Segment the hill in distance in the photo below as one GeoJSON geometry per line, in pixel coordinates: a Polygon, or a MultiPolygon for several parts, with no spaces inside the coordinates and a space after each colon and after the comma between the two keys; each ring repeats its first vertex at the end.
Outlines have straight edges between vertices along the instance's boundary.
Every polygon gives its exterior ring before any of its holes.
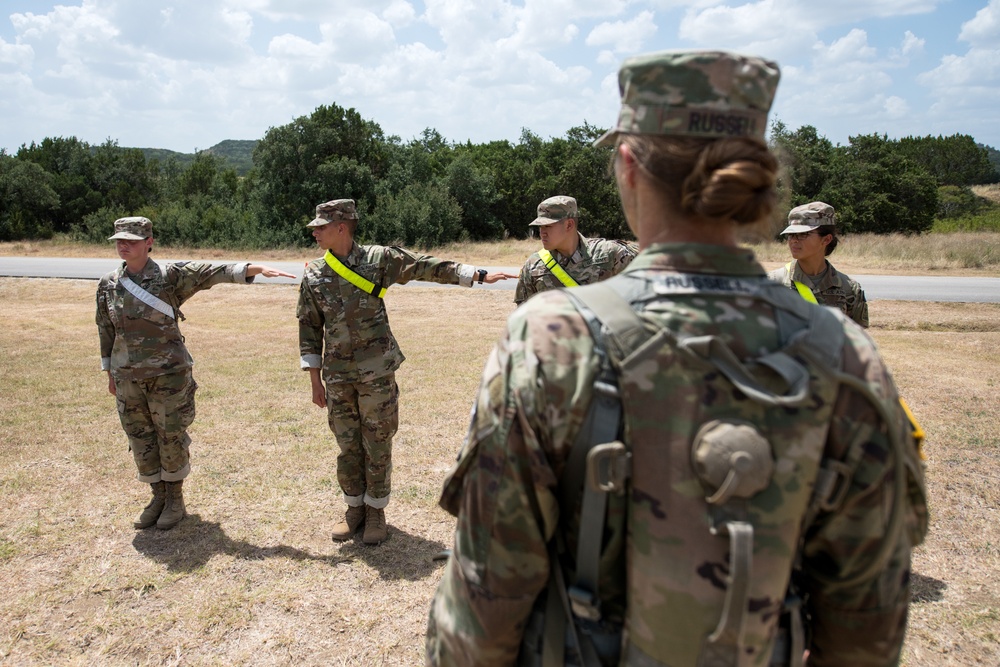
{"type": "MultiPolygon", "coordinates": [[[[224,140],[216,145],[198,152],[199,153],[209,153],[221,158],[226,166],[232,168],[241,176],[245,175],[252,167],[252,153],[259,140],[224,140]]],[[[182,167],[187,167],[195,160],[196,153],[182,153],[167,149],[153,148],[139,148],[148,160],[155,159],[165,163],[173,159],[182,167]]]]}

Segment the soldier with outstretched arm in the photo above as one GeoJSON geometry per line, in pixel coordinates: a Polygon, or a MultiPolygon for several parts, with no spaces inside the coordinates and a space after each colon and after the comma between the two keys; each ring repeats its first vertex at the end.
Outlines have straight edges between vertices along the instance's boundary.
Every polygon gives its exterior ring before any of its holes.
{"type": "Polygon", "coordinates": [[[558,195],[546,199],[537,205],[537,216],[528,226],[537,228],[543,248],[526,259],[520,271],[514,297],[515,304],[519,305],[535,294],[549,290],[594,283],[620,273],[636,256],[637,250],[634,243],[600,238],[586,238],[579,231],[579,215],[576,198],[558,195]]]}
{"type": "Polygon", "coordinates": [[[175,262],[161,267],[149,257],[153,247],[152,222],[144,217],[126,217],[115,221],[112,237],[123,265],[101,278],[96,292],[96,322],[100,339],[101,367],[108,375],[108,391],[116,397],[117,411],[138,471],[138,479],[151,486],[152,498],[133,523],[135,528],[171,529],[186,515],[182,481],[191,473],[188,429],[194,418],[196,383],[192,374],[193,361],[184,344],[178,322],[184,318],[179,308],[194,294],[220,283],[252,284],[255,276],[296,278],[291,274],[260,264],[243,263],[213,264],[198,262],[175,262]]]}
{"type": "Polygon", "coordinates": [[[328,422],[338,444],[337,477],[347,508],[343,518],[333,527],[332,540],[346,541],[363,527],[363,543],[376,545],[389,536],[384,511],[390,498],[392,439],[398,426],[398,389],[394,375],[404,359],[390,328],[383,298],[389,286],[419,280],[469,287],[517,277],[503,272],[493,273],[465,264],[419,255],[397,246],[360,245],[353,239],[359,221],[354,199],[336,199],[316,206],[316,216],[308,225],[324,256],[309,263],[302,278],[297,309],[302,369],[309,371],[312,403],[328,410],[328,422]]]}

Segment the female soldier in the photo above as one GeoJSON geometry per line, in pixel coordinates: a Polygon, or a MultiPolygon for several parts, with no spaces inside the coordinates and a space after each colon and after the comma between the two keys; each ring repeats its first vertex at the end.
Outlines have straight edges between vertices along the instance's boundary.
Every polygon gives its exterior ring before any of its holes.
{"type": "Polygon", "coordinates": [[[783,267],[769,273],[769,278],[798,291],[801,296],[813,302],[837,308],[865,329],[869,326],[868,307],[864,292],[858,283],[845,274],[838,272],[826,258],[835,250],[838,244],[835,228],[835,215],[833,207],[822,202],[814,202],[791,209],[788,216],[788,226],[781,232],[787,241],[793,260],[783,267]]]}
{"type": "Polygon", "coordinates": [[[431,607],[425,656],[429,665],[724,665],[799,664],[808,649],[811,665],[889,665],[897,661],[905,630],[911,547],[923,537],[921,477],[892,380],[868,335],[834,311],[812,305],[770,280],[751,252],[737,245],[741,229],[767,218],[774,205],[777,162],[762,139],[779,74],[774,62],[724,52],[664,52],[628,59],[618,74],[623,103],[617,125],[597,142],[614,148],[614,172],[627,222],[639,240],[640,254],[620,275],[594,285],[539,293],[516,310],[485,368],[466,442],[441,496],[441,505],[458,518],[454,547],[431,607]]]}

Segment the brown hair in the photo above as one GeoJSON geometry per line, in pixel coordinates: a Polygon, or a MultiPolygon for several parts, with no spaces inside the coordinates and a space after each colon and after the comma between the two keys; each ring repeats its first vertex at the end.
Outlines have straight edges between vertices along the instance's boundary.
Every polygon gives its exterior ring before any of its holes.
{"type": "Polygon", "coordinates": [[[838,239],[834,225],[824,225],[817,227],[817,233],[821,238],[829,234],[832,238],[831,242],[825,247],[824,256],[830,256],[836,248],[838,244],[838,239]]]}
{"type": "Polygon", "coordinates": [[[779,163],[763,141],[751,138],[708,139],[687,137],[630,135],[622,135],[621,142],[629,146],[643,170],[663,186],[664,190],[682,212],[711,220],[733,220],[742,226],[760,222],[769,216],[777,203],[776,182],[779,163]]]}

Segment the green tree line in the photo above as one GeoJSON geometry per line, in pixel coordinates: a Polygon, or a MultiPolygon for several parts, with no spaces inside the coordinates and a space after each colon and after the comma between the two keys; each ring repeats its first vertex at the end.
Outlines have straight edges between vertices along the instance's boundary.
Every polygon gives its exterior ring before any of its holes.
{"type": "MultiPolygon", "coordinates": [[[[267,132],[254,146],[251,167],[239,166],[214,151],[201,151],[190,159],[158,158],[152,149],[122,148],[112,139],[94,147],[73,137],[48,138],[22,146],[13,156],[0,149],[0,240],[38,239],[62,233],[84,241],[103,242],[114,218],[141,214],[155,221],[158,242],[196,247],[292,247],[312,244],[304,228],[317,203],[346,196],[357,200],[362,221],[357,234],[363,241],[428,247],[459,240],[486,240],[525,236],[539,200],[564,193],[578,198],[582,229],[586,235],[620,238],[629,236],[609,170],[612,150],[591,145],[604,129],[587,124],[569,129],[564,137],[544,139],[524,128],[518,142],[452,143],[432,128],[408,142],[385,134],[376,122],[332,103],[267,132]]],[[[982,204],[968,186],[1000,180],[989,149],[966,135],[891,139],[876,135],[851,137],[847,146],[834,145],[809,125],[792,131],[780,122],[773,123],[769,141],[783,164],[780,188],[788,206],[819,199],[835,205],[844,232],[924,232],[936,217],[965,214],[982,204]]]]}

